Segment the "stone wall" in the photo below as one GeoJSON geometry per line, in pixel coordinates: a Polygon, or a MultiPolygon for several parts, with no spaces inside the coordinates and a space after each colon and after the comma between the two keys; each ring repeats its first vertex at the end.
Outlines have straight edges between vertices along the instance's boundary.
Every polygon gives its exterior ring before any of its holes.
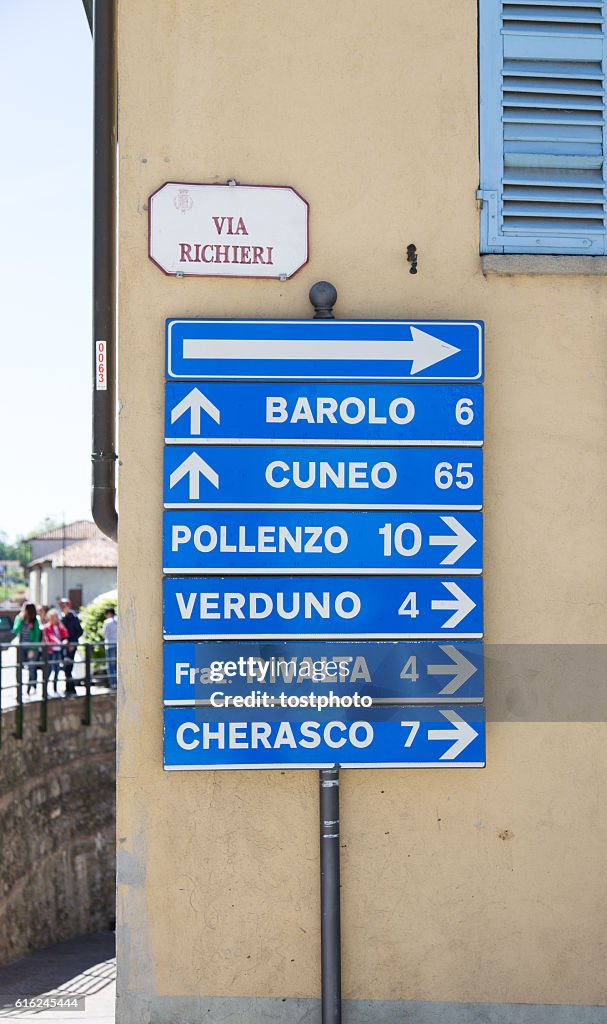
{"type": "Polygon", "coordinates": [[[15,710],[2,714],[2,740],[0,748],[0,965],[35,949],[89,931],[113,927],[115,912],[115,695],[96,695],[92,702],[92,725],[82,726],[84,700],[50,700],[48,707],[48,730],[40,732],[40,705],[36,703],[24,707],[23,739],[14,739],[15,710]]]}

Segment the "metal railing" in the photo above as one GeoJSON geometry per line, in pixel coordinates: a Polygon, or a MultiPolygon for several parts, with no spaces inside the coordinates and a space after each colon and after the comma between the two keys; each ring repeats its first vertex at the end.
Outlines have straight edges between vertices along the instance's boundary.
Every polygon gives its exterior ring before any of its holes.
{"type": "Polygon", "coordinates": [[[48,728],[48,705],[50,700],[72,696],[82,698],[84,703],[81,720],[82,726],[90,726],[92,719],[92,698],[99,692],[114,692],[116,688],[116,672],[115,649],[113,658],[108,658],[103,643],[83,641],[62,646],[57,657],[57,645],[40,641],[34,644],[0,643],[0,747],[2,743],[3,712],[15,709],[13,738],[23,739],[24,706],[39,704],[39,731],[46,732],[48,728]]]}

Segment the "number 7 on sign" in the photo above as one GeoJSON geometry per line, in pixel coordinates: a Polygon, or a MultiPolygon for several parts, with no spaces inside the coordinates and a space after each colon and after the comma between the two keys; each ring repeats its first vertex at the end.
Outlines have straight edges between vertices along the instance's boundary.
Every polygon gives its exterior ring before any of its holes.
{"type": "Polygon", "coordinates": [[[409,735],[407,737],[404,744],[404,748],[410,748],[419,729],[420,725],[420,721],[401,721],[401,726],[410,729],[409,735]]]}

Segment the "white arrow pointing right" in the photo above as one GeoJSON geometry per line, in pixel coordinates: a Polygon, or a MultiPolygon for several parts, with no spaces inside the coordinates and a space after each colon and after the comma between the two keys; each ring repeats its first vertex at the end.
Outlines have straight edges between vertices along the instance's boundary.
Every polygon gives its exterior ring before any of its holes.
{"type": "Polygon", "coordinates": [[[455,729],[443,730],[437,729],[428,731],[428,740],[455,740],[440,757],[439,760],[453,760],[462,753],[479,734],[470,724],[466,722],[453,710],[443,710],[439,712],[453,725],[455,729]]]}
{"type": "Polygon", "coordinates": [[[447,535],[431,535],[429,538],[429,544],[433,546],[440,545],[453,545],[453,550],[446,555],[441,561],[440,565],[453,565],[476,543],[476,539],[462,524],[458,519],[452,516],[440,516],[441,519],[447,527],[453,530],[453,534],[447,535]]]}
{"type": "Polygon", "coordinates": [[[418,328],[411,326],[412,340],[405,354],[405,358],[412,357],[411,375],[413,375],[439,362],[461,350],[450,344],[418,328]]]}
{"type": "Polygon", "coordinates": [[[442,645],[438,648],[453,660],[450,664],[428,665],[427,672],[431,675],[453,675],[452,679],[439,692],[440,694],[449,695],[456,693],[468,680],[477,671],[477,667],[464,656],[454,645],[442,645]]]}
{"type": "Polygon", "coordinates": [[[326,338],[321,340],[311,337],[285,343],[282,338],[266,339],[231,338],[227,339],[195,338],[183,338],[183,359],[217,359],[239,361],[244,359],[313,360],[382,361],[395,361],[412,360],[410,374],[414,375],[462,350],[416,327],[410,326],[411,339],[397,338],[380,340],[336,339],[326,338]]]}
{"type": "Polygon", "coordinates": [[[170,490],[186,476],[189,476],[189,499],[194,500],[199,499],[200,491],[200,475],[204,476],[215,488],[219,488],[219,475],[213,468],[194,451],[184,461],[180,466],[176,468],[170,476],[169,483],[170,490]]]}
{"type": "Polygon", "coordinates": [[[195,387],[171,410],[171,423],[175,423],[186,411],[190,411],[190,433],[198,436],[201,432],[201,410],[204,410],[218,425],[220,422],[220,411],[199,389],[195,387]]]}
{"type": "Polygon", "coordinates": [[[456,600],[433,600],[431,603],[431,609],[440,611],[443,610],[447,611],[453,610],[453,614],[443,623],[441,628],[445,629],[454,628],[476,607],[476,603],[454,582],[442,581],[442,586],[446,588],[453,596],[456,600]]]}

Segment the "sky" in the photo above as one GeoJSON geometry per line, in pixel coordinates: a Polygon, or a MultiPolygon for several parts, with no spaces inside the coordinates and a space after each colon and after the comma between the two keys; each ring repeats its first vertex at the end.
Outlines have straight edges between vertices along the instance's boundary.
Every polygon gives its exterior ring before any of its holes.
{"type": "Polygon", "coordinates": [[[91,433],[92,123],[92,40],[81,0],[0,0],[0,82],[2,138],[0,166],[0,429],[0,528],[10,539],[33,532],[47,516],[59,521],[90,517],[91,433]]]}

